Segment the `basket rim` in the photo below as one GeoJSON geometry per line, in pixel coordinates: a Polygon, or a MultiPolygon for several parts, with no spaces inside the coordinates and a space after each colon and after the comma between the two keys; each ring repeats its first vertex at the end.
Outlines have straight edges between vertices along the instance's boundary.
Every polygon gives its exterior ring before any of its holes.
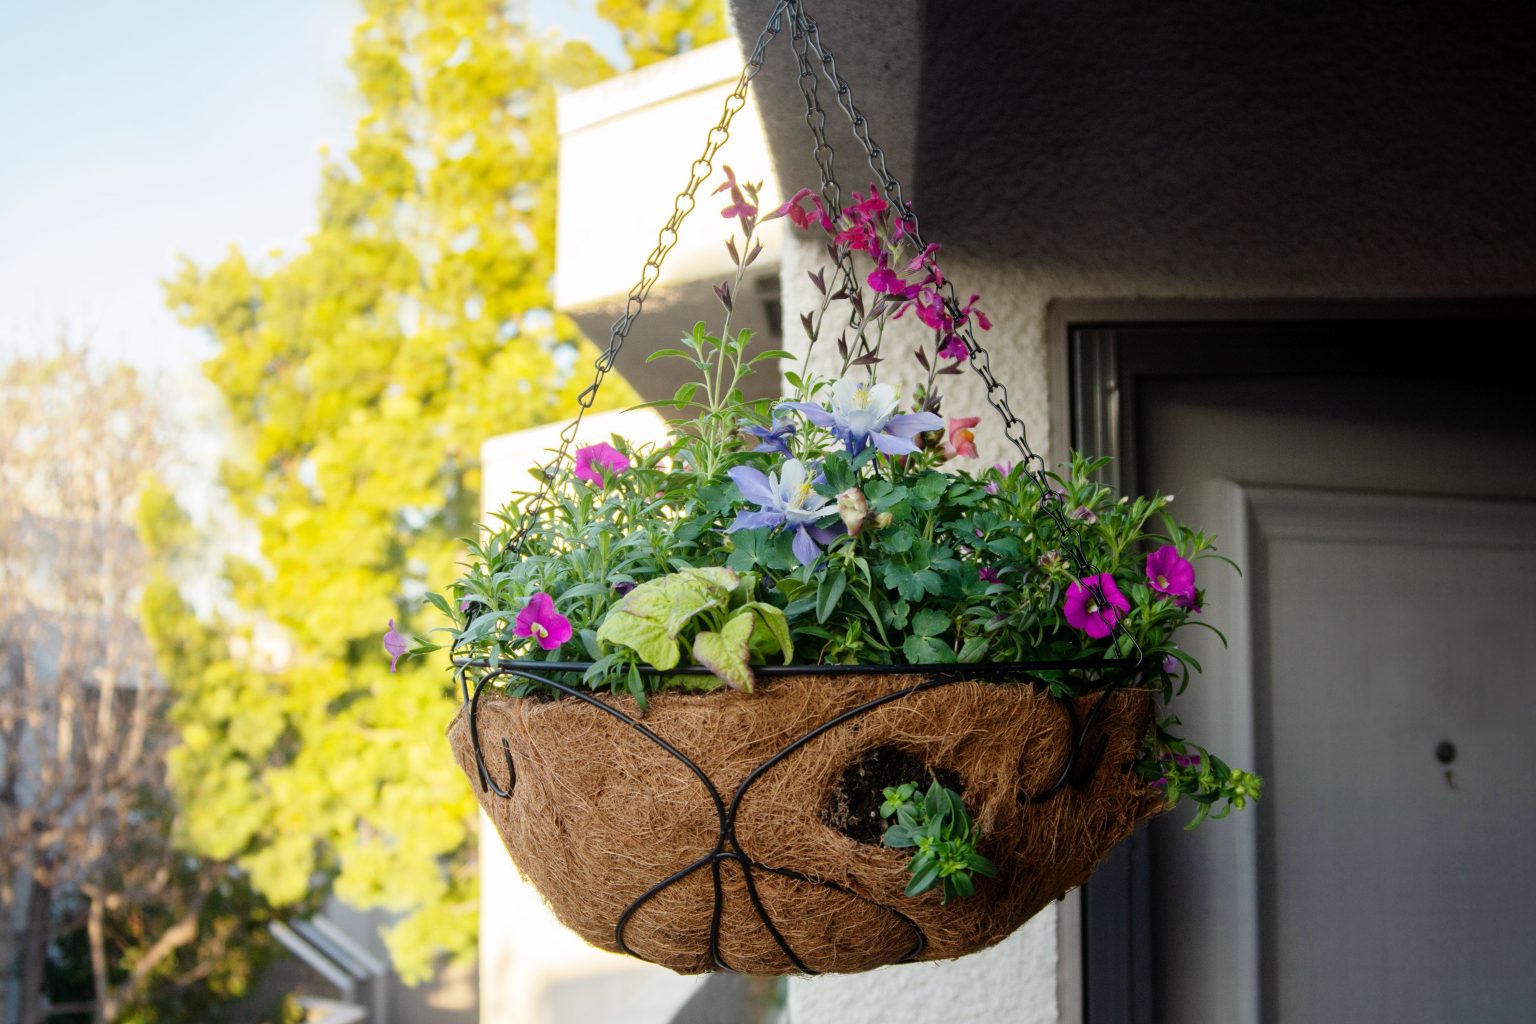
{"type": "MultiPolygon", "coordinates": [[[[1044,659],[1007,662],[869,664],[805,664],[752,666],[754,676],[768,678],[813,675],[1001,675],[1040,671],[1107,671],[1122,670],[1133,672],[1145,663],[1137,659],[1044,659]]],[[[590,661],[555,662],[506,659],[493,663],[489,658],[453,658],[452,664],[456,670],[473,669],[506,670],[552,673],[583,673],[594,663],[590,661]]],[[[664,676],[709,674],[707,668],[694,665],[659,670],[642,664],[638,669],[641,675],[664,676]]]]}

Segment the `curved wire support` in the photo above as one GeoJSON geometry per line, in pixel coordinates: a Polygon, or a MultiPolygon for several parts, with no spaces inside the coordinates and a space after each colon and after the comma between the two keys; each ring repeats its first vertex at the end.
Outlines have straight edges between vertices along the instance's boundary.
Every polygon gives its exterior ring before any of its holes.
{"type": "MultiPolygon", "coordinates": [[[[886,705],[926,691],[964,681],[983,681],[989,676],[1014,676],[1024,672],[1079,670],[1108,671],[1105,687],[1080,727],[1073,697],[1057,697],[1070,719],[1069,753],[1060,776],[1048,790],[1020,801],[1033,804],[1050,799],[1066,786],[1081,787],[1093,776],[1108,741],[1103,736],[1090,758],[1081,757],[1105,701],[1137,671],[1130,662],[1039,662],[1014,665],[879,667],[878,672],[912,675],[914,670],[934,670],[941,673],[849,708],[783,746],[752,769],[735,788],[728,802],[704,770],[682,751],[635,718],[589,692],[555,679],[550,674],[580,670],[580,663],[504,662],[494,666],[482,661],[465,661],[456,666],[461,674],[476,668],[487,670],[469,696],[467,718],[482,789],[508,800],[512,791],[499,786],[485,767],[478,727],[478,705],[485,686],[506,676],[539,685],[593,707],[635,730],[693,773],[712,802],[717,824],[716,840],[710,851],[648,888],[626,906],[615,924],[614,939],[619,949],[637,959],[647,959],[628,944],[624,933],[637,912],[659,894],[708,866],[713,894],[708,944],[711,961],[719,970],[734,971],[719,947],[725,900],[722,865],[729,861],[739,865],[750,907],[793,969],[805,975],[820,974],[802,959],[781,932],[758,892],[756,872],[771,873],[842,894],[888,913],[911,931],[914,945],[898,962],[909,962],[921,956],[928,942],[919,924],[897,908],[866,897],[839,884],[761,862],[746,852],[736,832],[738,813],[745,795],[760,778],[821,735],[886,705]]],[[[870,674],[871,666],[791,666],[758,670],[762,675],[818,675],[870,674]]],[[[515,769],[506,739],[502,741],[510,780],[515,780],[515,769]]],[[[1023,684],[1038,685],[1038,680],[1028,676],[1023,684]]]]}

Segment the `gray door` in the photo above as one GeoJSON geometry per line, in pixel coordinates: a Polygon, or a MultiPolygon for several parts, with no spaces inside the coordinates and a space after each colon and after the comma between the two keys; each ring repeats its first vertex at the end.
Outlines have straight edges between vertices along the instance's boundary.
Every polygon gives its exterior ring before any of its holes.
{"type": "MultiPolygon", "coordinates": [[[[1242,1022],[1510,1022],[1536,1020],[1536,900],[1528,870],[1536,833],[1536,726],[1528,681],[1536,598],[1536,423],[1518,388],[1456,377],[1450,364],[1440,378],[1349,375],[1178,377],[1144,380],[1134,400],[1140,486],[1174,493],[1181,518],[1208,526],[1247,572],[1242,578],[1214,562],[1200,563],[1209,623],[1228,634],[1227,649],[1207,633],[1188,644],[1208,671],[1177,709],[1189,732],[1269,778],[1260,809],[1185,833],[1183,812],[1151,830],[1153,987],[1157,1021],[1242,1022]]],[[[1477,339],[1450,331],[1444,352],[1464,356],[1477,339]]]]}

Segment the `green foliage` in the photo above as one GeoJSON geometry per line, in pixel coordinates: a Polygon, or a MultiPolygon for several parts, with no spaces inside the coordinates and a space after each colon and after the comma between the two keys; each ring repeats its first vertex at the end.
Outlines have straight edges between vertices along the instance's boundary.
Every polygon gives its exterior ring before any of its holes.
{"type": "Polygon", "coordinates": [[[1264,780],[1253,773],[1231,767],[1205,749],[1173,736],[1168,729],[1179,721],[1171,717],[1154,724],[1142,757],[1136,766],[1138,773],[1163,790],[1171,805],[1187,799],[1196,804],[1196,812],[1185,828],[1191,831],[1207,820],[1223,818],[1233,810],[1243,810],[1248,800],[1258,800],[1264,780]]]}
{"type": "Polygon", "coordinates": [[[598,0],[597,13],[619,28],[626,52],[637,68],[683,51],[725,38],[729,31],[722,0],[598,0]]]}
{"type": "MultiPolygon", "coordinates": [[[[512,633],[519,607],[534,593],[547,592],[578,630],[596,627],[599,644],[620,645],[657,669],[686,662],[694,634],[678,628],[699,611],[752,604],[776,611],[786,630],[795,661],[806,663],[938,663],[1051,659],[1084,661],[1138,654],[1153,667],[1170,655],[1182,665],[1191,661],[1176,645],[1176,631],[1190,620],[1190,610],[1147,586],[1140,550],[1150,543],[1172,542],[1189,559],[1211,553],[1210,539],[1165,517],[1166,501],[1156,496],[1123,502],[1092,479],[1104,460],[1075,459],[1068,476],[1050,476],[1051,497],[1022,472],[941,472],[938,453],[928,449],[897,467],[830,453],[817,492],[833,498],[839,488],[861,487],[871,513],[860,533],[833,539],[816,565],[801,565],[791,551],[791,531],[767,528],[724,532],[740,511],[751,508],[728,479],[690,468],[694,434],[680,434],[665,448],[632,448],[613,438],[633,463],[599,490],[560,468],[540,514],[515,552],[513,543],[534,492],[523,494],[501,513],[502,528],[471,544],[469,568],[447,597],[436,597],[440,610],[469,606],[446,631],[462,655],[570,660],[572,648],[545,653],[512,633]],[[1080,539],[1092,564],[1114,576],[1132,606],[1116,635],[1099,641],[1067,624],[1061,609],[1073,577],[1055,521],[1039,512],[1044,501],[1060,501],[1092,513],[1095,523],[1081,527],[1080,539]],[[711,599],[699,573],[742,572],[742,584],[718,584],[711,599]]],[[[627,689],[629,659],[594,647],[589,683],[627,689]]],[[[737,453],[734,462],[771,468],[769,457],[737,453]]],[[[1067,693],[1073,677],[1057,671],[1041,675],[1067,693]]],[[[1153,677],[1172,689],[1175,679],[1154,668],[1153,677]]]]}
{"type": "MultiPolygon", "coordinates": [[[[753,657],[779,653],[788,664],[792,655],[792,642],[783,612],[775,606],[750,599],[756,579],[749,574],[744,577],[727,568],[688,568],[639,584],[607,612],[595,636],[599,643],[621,648],[620,652],[598,658],[587,672],[589,679],[602,680],[614,665],[631,663],[632,655],[657,670],[671,670],[690,652],[695,662],[732,688],[751,692],[753,657]]],[[[663,676],[657,685],[666,686],[669,681],[663,676]]]]}
{"type": "Polygon", "coordinates": [[[972,873],[996,878],[997,868],[977,851],[978,837],[960,796],[933,779],[925,795],[918,796],[919,784],[914,782],[883,790],[884,800],[880,809],[881,818],[896,818],[883,837],[883,845],[897,849],[915,848],[916,852],[906,865],[911,878],[906,888],[906,896],[916,896],[942,884],[943,902],[972,895],[975,889],[972,873]]]}
{"type": "MultiPolygon", "coordinates": [[[[350,63],[365,110],[348,153],[324,165],[316,229],[299,252],[253,259],[236,250],[212,267],[185,266],[167,286],[168,301],[186,323],[205,329],[219,347],[205,369],[226,400],[237,445],[222,474],[236,510],[257,530],[259,558],[231,561],[224,572],[237,611],[227,623],[204,627],[162,587],[147,595],[168,674],[175,682],[183,741],[172,763],[190,842],[209,855],[235,857],[267,898],[286,905],[331,888],[354,905],[388,907],[405,915],[388,937],[397,967],[408,980],[425,979],[441,952],[468,958],[476,951],[475,803],[444,747],[441,732],[454,707],[444,658],[418,660],[390,679],[378,657],[379,636],[390,617],[409,629],[425,583],[452,570],[457,538],[472,532],[478,515],[479,449],[484,438],[568,416],[582,382],[561,367],[589,365],[596,352],[551,305],[557,142],[553,108],[558,89],[591,83],[614,71],[589,45],[537,38],[497,0],[366,0],[350,63]]],[[[660,50],[709,37],[717,3],[679,19],[613,5],[660,50]]],[[[623,381],[611,380],[603,399],[618,407],[636,400],[623,381]]]]}

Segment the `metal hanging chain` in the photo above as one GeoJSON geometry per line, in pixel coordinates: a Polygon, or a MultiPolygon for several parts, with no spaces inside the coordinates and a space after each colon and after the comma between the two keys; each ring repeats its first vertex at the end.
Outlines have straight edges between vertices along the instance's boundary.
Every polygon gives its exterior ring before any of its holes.
{"type": "Polygon", "coordinates": [[[675,199],[672,214],[660,230],[655,247],[646,259],[639,279],[628,294],[625,311],[612,325],[608,348],[594,361],[594,380],[577,396],[578,408],[575,418],[561,431],[559,447],[554,456],[542,469],[540,486],[523,517],[523,523],[512,543],[513,554],[520,554],[525,537],[537,522],[553,483],[556,469],[565,462],[585,414],[591,408],[601,385],[614,363],[631,329],[660,274],[662,263],[677,242],[681,225],[696,204],[696,191],[713,174],[713,162],[719,150],[729,138],[729,128],[735,116],[745,105],[749,84],[761,69],[766,48],[782,29],[783,17],[794,4],[793,0],[778,0],[744,65],[735,87],[726,98],[720,120],[708,133],[703,151],[691,164],[689,181],[675,199]]]}
{"type": "MultiPolygon", "coordinates": [[[[981,378],[986,390],[986,399],[1003,420],[1005,437],[1019,450],[1026,475],[1041,489],[1041,508],[1056,526],[1060,542],[1079,577],[1101,608],[1106,604],[1099,584],[1088,581],[1096,574],[1086,555],[1081,538],[1080,523],[1071,518],[1048,478],[1046,460],[1029,446],[1023,421],[1011,410],[1007,389],[992,372],[990,353],[979,343],[967,316],[960,330],[973,371],[981,378]]],[[[827,81],[835,88],[838,105],[844,110],[881,188],[919,251],[927,249],[918,218],[905,199],[902,186],[888,168],[885,152],[871,137],[867,119],[853,100],[851,88],[838,72],[834,55],[821,44],[817,23],[805,13],[801,0],[787,0],[792,22],[792,40],[803,39],[818,58],[827,81]]],[[[950,317],[959,322],[962,309],[952,281],[946,278],[943,285],[945,306],[950,317]]],[[[826,140],[818,134],[818,153],[826,140]]],[[[825,168],[831,167],[830,150],[825,168]]],[[[1121,637],[1130,637],[1122,628],[1121,637]]]]}
{"type": "MultiPolygon", "coordinates": [[[[799,84],[807,105],[806,119],[815,140],[813,152],[822,173],[821,193],[830,215],[840,212],[841,190],[835,175],[834,150],[825,135],[826,120],[809,54],[814,53],[867,158],[870,168],[919,251],[927,249],[918,218],[905,199],[902,185],[889,170],[884,150],[871,139],[867,118],[853,101],[851,88],[838,72],[834,55],[821,44],[818,24],[805,13],[801,0],[777,0],[743,67],[735,88],[726,99],[720,120],[709,132],[703,152],[691,165],[689,181],[674,201],[674,208],[627,299],[625,312],[612,324],[609,347],[594,361],[594,379],[578,396],[578,413],[560,433],[560,444],[553,458],[542,469],[540,486],[510,547],[518,555],[526,536],[536,523],[553,484],[556,469],[565,462],[580,426],[660,274],[661,263],[677,242],[680,226],[696,204],[696,192],[713,171],[713,159],[729,137],[729,125],[745,103],[749,84],[761,69],[766,48],[781,31],[786,13],[790,17],[792,42],[800,69],[799,84]]],[[[965,344],[971,368],[983,381],[987,400],[1003,420],[1005,437],[1020,451],[1024,473],[1040,488],[1042,510],[1057,528],[1059,543],[1083,584],[1101,607],[1106,603],[1081,541],[1080,523],[1070,518],[1048,477],[1046,460],[1029,446],[1023,421],[1011,410],[1007,389],[992,372],[990,353],[980,344],[967,317],[958,332],[965,344]]],[[[963,312],[951,280],[942,285],[947,313],[958,323],[963,312]]],[[[845,289],[851,295],[857,286],[850,256],[839,262],[845,289]]],[[[1121,625],[1116,627],[1122,638],[1130,638],[1121,625]]],[[[857,327],[856,311],[849,324],[857,327]]]]}
{"type": "MultiPolygon", "coordinates": [[[[827,115],[819,100],[819,78],[808,51],[808,39],[800,17],[791,17],[791,46],[797,61],[799,86],[806,105],[805,119],[814,140],[812,154],[821,172],[820,195],[829,216],[834,216],[841,210],[842,194],[835,170],[835,151],[826,136],[827,115]]],[[[851,251],[843,253],[836,262],[841,280],[840,291],[851,297],[857,293],[858,285],[851,251]]],[[[855,302],[850,300],[847,329],[857,335],[863,319],[855,302]]]]}

